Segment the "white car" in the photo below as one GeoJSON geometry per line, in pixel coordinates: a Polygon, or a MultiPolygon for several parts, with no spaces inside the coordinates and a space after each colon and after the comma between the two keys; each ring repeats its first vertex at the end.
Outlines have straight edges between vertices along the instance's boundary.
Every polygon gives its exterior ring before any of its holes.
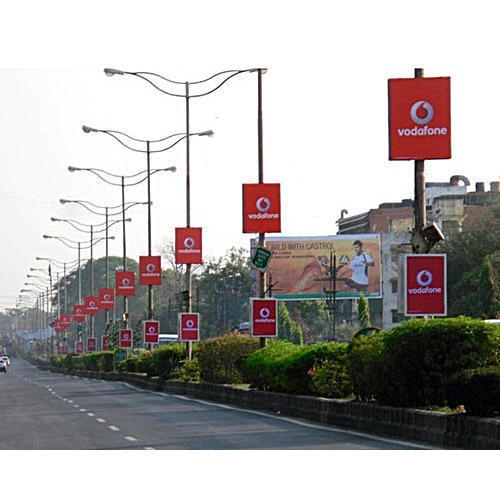
{"type": "Polygon", "coordinates": [[[8,373],[7,372],[7,365],[5,361],[3,361],[0,357],[0,372],[8,373]]]}
{"type": "Polygon", "coordinates": [[[5,362],[7,366],[10,366],[10,358],[9,360],[8,356],[3,356],[1,357],[0,358],[1,360],[5,362]]]}

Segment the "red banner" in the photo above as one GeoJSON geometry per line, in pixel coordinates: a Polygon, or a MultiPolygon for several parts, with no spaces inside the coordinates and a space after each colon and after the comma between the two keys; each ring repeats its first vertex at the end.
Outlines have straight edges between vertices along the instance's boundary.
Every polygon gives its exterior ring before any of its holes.
{"type": "Polygon", "coordinates": [[[157,286],[161,285],[162,272],[161,271],[161,256],[140,256],[139,265],[139,279],[140,285],[152,285],[157,286]]]}
{"type": "Polygon", "coordinates": [[[98,314],[99,310],[99,301],[98,297],[94,296],[84,297],[84,305],[86,313],[90,315],[94,315],[98,314]]]}
{"type": "Polygon", "coordinates": [[[85,320],[86,315],[85,308],[83,305],[73,305],[73,320],[76,322],[84,322],[85,320]]]}
{"type": "Polygon", "coordinates": [[[153,320],[147,320],[143,322],[144,343],[148,344],[149,343],[159,343],[159,335],[160,325],[159,321],[153,320]]]}
{"type": "Polygon", "coordinates": [[[61,354],[63,355],[67,355],[68,353],[68,346],[66,345],[62,345],[60,349],[61,349],[61,354]]]}
{"type": "Polygon", "coordinates": [[[268,184],[260,183],[258,184],[243,184],[243,233],[264,233],[281,232],[280,184],[268,184]]]}
{"type": "Polygon", "coordinates": [[[75,353],[78,354],[83,354],[84,352],[84,342],[82,341],[76,341],[75,344],[75,353]]]}
{"type": "Polygon", "coordinates": [[[389,160],[403,160],[446,159],[451,158],[451,124],[450,101],[450,78],[446,77],[434,78],[389,79],[388,83],[389,99],[389,160]]]}
{"type": "Polygon", "coordinates": [[[447,312],[446,254],[421,254],[415,255],[406,254],[405,259],[405,316],[421,316],[425,315],[438,316],[446,316],[447,312]]]}
{"type": "Polygon", "coordinates": [[[111,288],[104,288],[100,289],[98,297],[99,301],[99,305],[100,309],[108,310],[112,310],[114,308],[115,300],[115,290],[111,288]]]}
{"type": "Polygon", "coordinates": [[[179,339],[182,341],[199,341],[199,313],[179,313],[179,339]]]}
{"type": "Polygon", "coordinates": [[[59,319],[59,320],[61,326],[64,330],[69,328],[71,324],[71,315],[69,314],[62,314],[59,319]]]}
{"type": "Polygon", "coordinates": [[[252,297],[250,307],[250,317],[251,335],[261,337],[278,337],[277,304],[277,300],[270,298],[265,299],[253,298],[252,297]]]}
{"type": "Polygon", "coordinates": [[[64,329],[61,325],[60,319],[57,319],[53,321],[52,325],[55,331],[55,332],[59,333],[64,331],[64,329]]]}
{"type": "Polygon", "coordinates": [[[95,337],[91,337],[87,339],[87,351],[88,353],[95,352],[96,350],[97,344],[97,340],[95,337]]]}
{"type": "Polygon", "coordinates": [[[130,271],[117,271],[115,276],[116,288],[117,295],[126,296],[130,296],[135,294],[135,276],[134,272],[130,271]]]}
{"type": "Polygon", "coordinates": [[[130,348],[134,347],[133,346],[133,331],[130,329],[121,329],[119,333],[119,347],[123,349],[130,348]]]}
{"type": "Polygon", "coordinates": [[[110,350],[109,343],[109,336],[105,335],[104,334],[101,338],[101,349],[102,351],[106,351],[110,350]]]}
{"type": "Polygon", "coordinates": [[[188,227],[190,228],[175,228],[175,258],[176,264],[203,264],[202,255],[202,228],[188,227]]]}

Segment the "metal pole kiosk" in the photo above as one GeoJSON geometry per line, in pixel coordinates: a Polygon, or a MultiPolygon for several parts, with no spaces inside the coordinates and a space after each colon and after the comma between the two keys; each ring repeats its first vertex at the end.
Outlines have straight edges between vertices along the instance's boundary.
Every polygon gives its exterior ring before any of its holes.
{"type": "MultiPolygon", "coordinates": [[[[426,210],[425,185],[424,160],[415,160],[414,163],[414,227],[414,234],[426,227],[426,210]]],[[[424,78],[424,70],[421,68],[414,68],[414,78],[424,78]]]]}
{"type": "MultiPolygon", "coordinates": [[[[190,228],[190,134],[190,113],[189,98],[190,100],[189,91],[189,82],[185,82],[185,95],[186,117],[186,227],[190,228]]],[[[187,300],[187,312],[192,312],[192,287],[191,264],[186,264],[186,287],[188,295],[187,300]]],[[[188,359],[192,359],[192,343],[188,340],[186,343],[187,357],[188,359]]]]}

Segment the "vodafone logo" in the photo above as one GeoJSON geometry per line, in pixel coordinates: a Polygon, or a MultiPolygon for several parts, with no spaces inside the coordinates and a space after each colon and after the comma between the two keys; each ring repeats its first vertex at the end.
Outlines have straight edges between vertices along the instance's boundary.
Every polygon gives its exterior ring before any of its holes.
{"type": "Polygon", "coordinates": [[[256,318],[255,321],[257,323],[275,323],[276,320],[274,318],[270,318],[271,314],[271,310],[270,309],[266,307],[262,307],[261,309],[260,307],[259,314],[260,318],[256,318]]]}
{"type": "Polygon", "coordinates": [[[186,321],[186,327],[189,328],[193,328],[194,326],[194,321],[190,319],[186,321]]]}
{"type": "Polygon", "coordinates": [[[95,308],[96,305],[94,301],[89,301],[89,307],[94,308],[95,308]]]}
{"type": "Polygon", "coordinates": [[[427,270],[422,270],[417,274],[416,279],[419,285],[425,287],[425,286],[429,286],[432,282],[433,280],[433,276],[431,272],[427,270]]]}
{"type": "Polygon", "coordinates": [[[252,213],[248,214],[248,219],[279,219],[279,213],[269,213],[272,204],[269,198],[262,196],[264,197],[259,197],[256,201],[255,205],[258,213],[252,213]]]}
{"type": "Polygon", "coordinates": [[[271,204],[270,200],[266,197],[260,197],[256,202],[256,207],[258,211],[262,213],[266,212],[271,208],[271,204]]]}
{"type": "Polygon", "coordinates": [[[151,326],[148,328],[148,332],[152,334],[156,333],[156,329],[155,326],[151,326]]]}
{"type": "Polygon", "coordinates": [[[431,104],[426,101],[421,100],[414,103],[411,108],[410,113],[411,118],[416,124],[420,125],[424,125],[430,122],[433,118],[434,114],[434,110],[431,104]],[[421,116],[422,112],[422,108],[426,112],[424,117],[421,116]]]}
{"type": "Polygon", "coordinates": [[[127,287],[130,285],[130,279],[128,278],[123,278],[122,281],[122,286],[127,287]]]}
{"type": "Polygon", "coordinates": [[[152,263],[148,263],[146,267],[146,271],[149,273],[151,273],[155,272],[155,268],[156,269],[154,264],[152,263]]]}
{"type": "Polygon", "coordinates": [[[122,334],[122,339],[126,341],[129,340],[130,340],[130,335],[129,333],[126,333],[122,334]]]}
{"type": "Polygon", "coordinates": [[[103,299],[106,301],[110,301],[111,299],[110,295],[108,294],[104,294],[103,299]]]}
{"type": "Polygon", "coordinates": [[[183,240],[183,244],[184,248],[181,248],[177,251],[181,254],[201,254],[201,249],[197,248],[194,248],[196,244],[196,240],[193,237],[189,236],[183,240]]]}
{"type": "Polygon", "coordinates": [[[194,247],[195,243],[195,242],[194,238],[190,237],[186,237],[188,238],[185,238],[183,243],[185,248],[190,249],[194,247]]]}
{"type": "Polygon", "coordinates": [[[263,318],[268,318],[270,316],[270,312],[269,308],[262,308],[259,313],[262,319],[263,318]]]}

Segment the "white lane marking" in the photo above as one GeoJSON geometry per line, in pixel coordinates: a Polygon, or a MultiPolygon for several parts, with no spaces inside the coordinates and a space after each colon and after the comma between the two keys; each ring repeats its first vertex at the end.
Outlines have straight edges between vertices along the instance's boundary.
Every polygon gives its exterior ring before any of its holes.
{"type": "Polygon", "coordinates": [[[105,419],[101,418],[97,418],[96,420],[100,423],[105,423],[106,421],[105,419]]]}
{"type": "Polygon", "coordinates": [[[77,404],[73,405],[74,408],[79,408],[79,405],[75,405],[77,404]]]}
{"type": "Polygon", "coordinates": [[[87,413],[89,417],[93,417],[96,415],[93,413],[87,413]]]}
{"type": "Polygon", "coordinates": [[[115,432],[121,430],[115,426],[108,426],[108,428],[115,432]]]}
{"type": "Polygon", "coordinates": [[[136,438],[130,436],[126,436],[125,439],[133,442],[138,441],[136,438]]]}
{"type": "Polygon", "coordinates": [[[151,447],[146,447],[143,449],[148,450],[155,450],[155,448],[151,447]]]}
{"type": "Polygon", "coordinates": [[[88,410],[84,409],[80,409],[80,412],[85,412],[88,410]]]}
{"type": "Polygon", "coordinates": [[[380,437],[365,433],[343,429],[332,425],[328,426],[319,424],[312,424],[291,418],[273,415],[263,412],[235,407],[219,403],[205,401],[182,395],[168,394],[160,393],[144,389],[141,389],[124,382],[118,382],[124,385],[139,392],[145,392],[155,394],[168,399],[169,396],[209,406],[213,406],[229,410],[253,414],[269,418],[285,421],[296,425],[331,432],[337,432],[365,438],[377,441],[404,446],[409,446],[420,449],[431,450],[437,450],[442,448],[422,445],[416,443],[380,437]]]}
{"type": "Polygon", "coordinates": [[[73,403],[73,401],[71,400],[67,400],[68,403],[73,403]]]}

